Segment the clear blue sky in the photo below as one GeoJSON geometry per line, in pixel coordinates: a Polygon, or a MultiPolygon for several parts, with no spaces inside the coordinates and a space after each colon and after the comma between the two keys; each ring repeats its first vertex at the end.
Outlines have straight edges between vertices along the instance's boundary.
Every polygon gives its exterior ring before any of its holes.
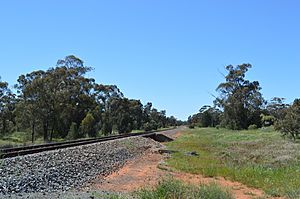
{"type": "Polygon", "coordinates": [[[150,100],[157,108],[167,110],[168,115],[173,115],[180,119],[186,119],[189,115],[197,112],[202,105],[211,103],[213,99],[208,92],[215,93],[215,87],[224,80],[218,71],[224,71],[224,66],[231,64],[250,63],[254,66],[248,74],[249,80],[259,80],[263,89],[264,98],[269,99],[274,96],[286,97],[288,102],[299,96],[300,75],[300,0],[184,0],[180,1],[172,0],[86,0],[82,1],[68,0],[2,0],[0,4],[0,48],[1,70],[0,75],[4,81],[8,81],[11,85],[15,83],[18,76],[38,69],[46,69],[55,65],[57,60],[71,54],[75,55],[85,61],[86,65],[92,66],[96,69],[89,75],[101,83],[118,85],[125,95],[130,98],[142,99],[143,104],[150,100]]]}

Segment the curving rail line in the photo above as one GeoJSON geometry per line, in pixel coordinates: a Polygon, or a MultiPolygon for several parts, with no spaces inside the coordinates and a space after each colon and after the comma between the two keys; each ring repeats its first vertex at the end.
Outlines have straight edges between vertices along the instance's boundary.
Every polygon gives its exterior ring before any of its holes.
{"type": "Polygon", "coordinates": [[[119,135],[115,135],[98,138],[82,139],[81,140],[67,141],[54,143],[50,143],[35,145],[20,147],[8,148],[4,149],[0,149],[0,159],[8,158],[25,155],[37,153],[45,151],[47,151],[65,148],[83,145],[101,142],[105,142],[106,141],[119,139],[123,138],[140,136],[145,137],[155,137],[157,132],[167,131],[165,130],[161,130],[157,131],[153,131],[141,133],[132,133],[119,135]]]}

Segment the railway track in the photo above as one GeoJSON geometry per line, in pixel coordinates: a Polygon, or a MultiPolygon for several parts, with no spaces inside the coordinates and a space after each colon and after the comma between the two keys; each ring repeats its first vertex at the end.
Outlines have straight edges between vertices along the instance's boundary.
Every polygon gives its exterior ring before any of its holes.
{"type": "Polygon", "coordinates": [[[98,138],[85,139],[70,141],[60,142],[54,143],[50,143],[35,145],[19,147],[10,148],[2,149],[0,151],[0,159],[9,158],[13,157],[20,156],[48,151],[53,150],[60,149],[77,146],[102,142],[119,139],[123,138],[140,136],[145,137],[155,137],[157,132],[167,131],[165,130],[161,130],[157,131],[154,131],[142,133],[133,133],[118,135],[109,136],[98,138]]]}

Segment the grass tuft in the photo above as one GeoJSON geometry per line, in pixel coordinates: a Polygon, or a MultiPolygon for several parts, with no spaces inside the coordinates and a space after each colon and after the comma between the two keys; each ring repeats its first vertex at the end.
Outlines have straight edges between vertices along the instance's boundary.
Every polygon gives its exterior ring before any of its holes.
{"type": "Polygon", "coordinates": [[[193,199],[233,199],[233,197],[229,191],[221,188],[217,185],[216,184],[204,185],[195,186],[183,184],[183,183],[177,180],[171,179],[165,179],[158,184],[158,186],[153,189],[143,189],[137,192],[136,193],[136,198],[141,199],[180,199],[184,198],[193,199]]]}

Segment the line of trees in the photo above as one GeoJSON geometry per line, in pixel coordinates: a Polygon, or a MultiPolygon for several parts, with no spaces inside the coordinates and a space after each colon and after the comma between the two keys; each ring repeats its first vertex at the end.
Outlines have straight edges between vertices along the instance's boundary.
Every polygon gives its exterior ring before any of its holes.
{"type": "Polygon", "coordinates": [[[100,135],[109,135],[116,131],[121,134],[130,132],[134,129],[140,130],[143,129],[147,131],[170,126],[174,126],[182,124],[174,117],[166,117],[166,111],[159,111],[152,107],[151,103],[143,105],[140,100],[130,99],[126,98],[117,86],[99,84],[92,78],[87,78],[86,74],[92,70],[92,68],[84,65],[83,61],[72,55],[58,61],[56,66],[45,71],[41,70],[35,71],[24,75],[20,75],[14,88],[16,92],[11,91],[7,83],[0,80],[0,135],[3,136],[16,131],[24,131],[31,133],[32,143],[37,137],[42,136],[45,142],[52,141],[53,138],[62,138],[75,139],[88,136],[93,138],[100,135]]]}
{"type": "Polygon", "coordinates": [[[227,75],[224,74],[225,82],[219,84],[216,90],[220,95],[214,99],[213,106],[204,105],[199,111],[199,113],[193,115],[188,118],[188,123],[192,129],[194,126],[207,127],[221,127],[236,130],[252,128],[259,128],[263,126],[269,126],[274,125],[275,129],[281,131],[285,135],[291,136],[293,139],[299,138],[300,132],[300,99],[296,99],[292,105],[286,104],[284,98],[275,97],[268,101],[263,98],[260,85],[258,81],[250,81],[245,78],[248,70],[252,67],[251,64],[240,64],[242,65],[232,66],[233,65],[226,66],[227,75]]]}

